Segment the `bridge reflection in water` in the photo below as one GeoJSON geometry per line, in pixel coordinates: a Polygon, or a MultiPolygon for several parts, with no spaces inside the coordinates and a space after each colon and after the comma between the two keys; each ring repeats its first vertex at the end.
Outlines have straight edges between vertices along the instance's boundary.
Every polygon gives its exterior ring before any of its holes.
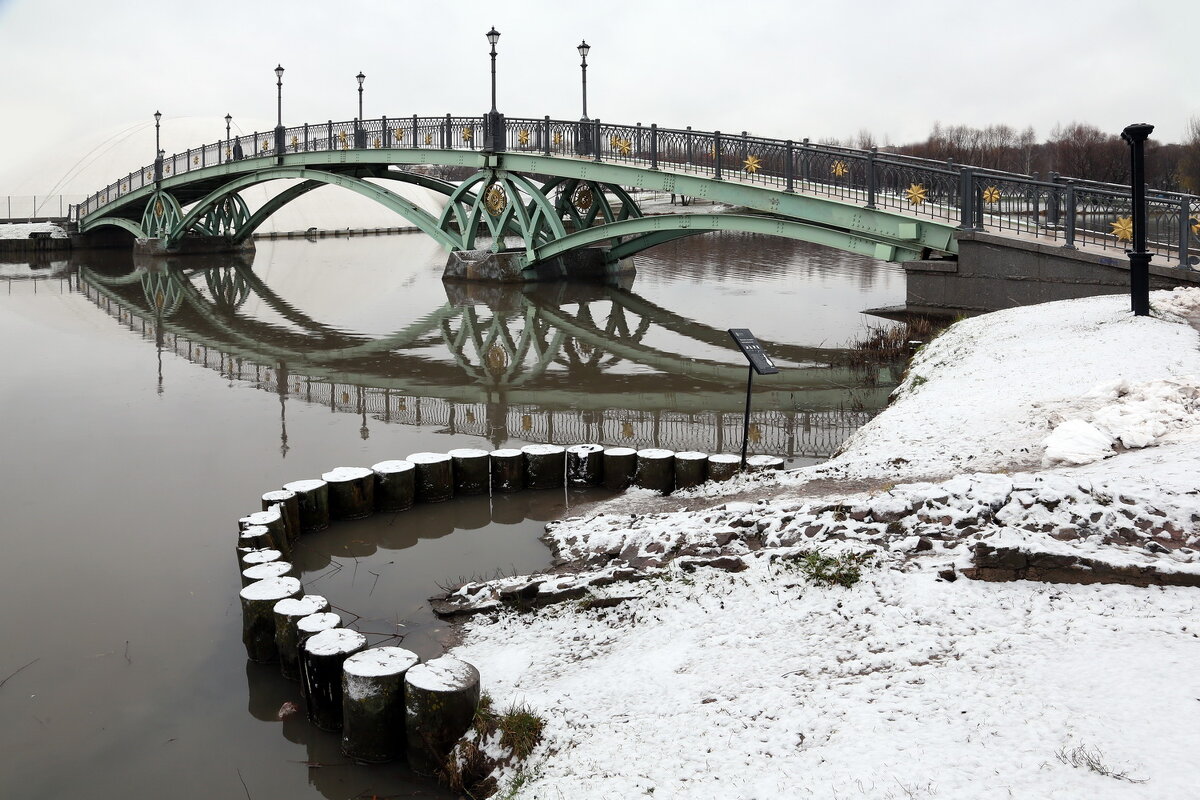
{"type": "MultiPolygon", "coordinates": [[[[445,433],[483,437],[498,447],[509,441],[601,444],[721,452],[740,447],[746,366],[723,330],[703,325],[655,304],[624,287],[587,284],[535,284],[516,287],[446,283],[446,302],[391,335],[372,337],[344,332],[313,318],[281,298],[242,260],[228,256],[207,260],[139,257],[132,270],[80,261],[78,287],[100,308],[157,344],[160,361],[166,351],[219,372],[224,377],[280,396],[281,452],[287,452],[286,409],[289,398],[362,417],[361,436],[368,437],[372,422],[435,426],[445,433]],[[655,344],[673,337],[708,357],[687,357],[655,344]],[[271,313],[252,316],[242,311],[252,297],[271,313]]],[[[783,370],[758,384],[750,429],[750,450],[808,459],[826,459],[854,431],[882,408],[899,375],[891,368],[849,368],[845,350],[764,342],[783,370]]]]}

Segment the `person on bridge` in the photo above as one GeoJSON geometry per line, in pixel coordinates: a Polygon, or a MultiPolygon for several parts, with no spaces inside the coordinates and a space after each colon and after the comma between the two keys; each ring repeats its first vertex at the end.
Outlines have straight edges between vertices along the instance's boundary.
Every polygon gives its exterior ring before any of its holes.
{"type": "Polygon", "coordinates": [[[233,156],[234,160],[240,160],[244,157],[244,153],[240,143],[240,141],[235,141],[233,148],[233,156]]]}

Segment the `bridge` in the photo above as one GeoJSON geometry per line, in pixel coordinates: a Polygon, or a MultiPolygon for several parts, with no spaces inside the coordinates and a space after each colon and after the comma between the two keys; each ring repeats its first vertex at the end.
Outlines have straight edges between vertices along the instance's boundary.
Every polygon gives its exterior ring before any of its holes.
{"type": "MultiPolygon", "coordinates": [[[[516,280],[598,270],[612,272],[635,253],[673,239],[722,230],[747,231],[804,240],[889,261],[920,262],[956,260],[962,240],[987,241],[989,235],[1056,247],[1070,258],[1077,249],[1122,257],[1132,233],[1130,187],[1051,176],[1047,179],[881,152],[739,134],[544,118],[446,117],[388,117],[282,128],[203,145],[154,162],[119,179],[70,209],[81,233],[115,226],[172,252],[201,242],[219,248],[243,244],[266,219],[297,197],[322,186],[336,185],[374,199],[434,238],[452,254],[473,254],[453,267],[460,276],[516,280]],[[725,208],[715,213],[645,213],[635,199],[637,189],[708,199],[725,208]],[[445,195],[446,207],[437,217],[380,183],[412,183],[445,195]],[[292,185],[252,212],[239,193],[248,187],[281,179],[292,185]],[[428,175],[425,166],[466,168],[471,176],[457,183],[428,175]],[[478,256],[483,243],[494,258],[478,256]]],[[[1200,197],[1152,190],[1148,193],[1149,247],[1165,264],[1186,269],[1199,260],[1200,197]]]]}

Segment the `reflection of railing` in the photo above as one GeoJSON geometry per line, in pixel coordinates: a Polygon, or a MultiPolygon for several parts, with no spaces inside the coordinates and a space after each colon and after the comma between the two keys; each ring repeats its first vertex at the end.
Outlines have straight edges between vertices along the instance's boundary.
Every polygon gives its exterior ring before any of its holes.
{"type": "MultiPolygon", "coordinates": [[[[914,216],[953,222],[965,229],[999,229],[1062,242],[1068,248],[1084,243],[1117,248],[1128,239],[1123,222],[1131,215],[1130,187],[1052,176],[1049,180],[884,152],[752,136],[636,125],[554,120],[546,118],[506,118],[503,138],[507,151],[625,163],[657,169],[661,166],[723,180],[728,179],[834,197],[873,208],[889,208],[914,216]],[[1099,213],[1105,225],[1088,224],[1099,213]]],[[[178,153],[164,160],[164,178],[231,161],[235,143],[248,158],[317,151],[396,149],[480,150],[486,137],[486,117],[421,117],[415,116],[297,126],[284,131],[285,153],[275,153],[274,132],[256,133],[178,153]]],[[[1150,228],[1150,249],[1186,265],[1200,233],[1200,197],[1152,190],[1147,198],[1149,216],[1162,222],[1150,228]]],[[[152,164],[121,178],[71,209],[73,218],[85,215],[155,181],[152,164]]]]}

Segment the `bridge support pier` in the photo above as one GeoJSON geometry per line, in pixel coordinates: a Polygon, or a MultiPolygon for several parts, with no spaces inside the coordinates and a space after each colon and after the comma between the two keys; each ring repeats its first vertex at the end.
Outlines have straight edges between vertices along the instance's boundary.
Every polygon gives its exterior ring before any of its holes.
{"type": "Polygon", "coordinates": [[[203,237],[186,237],[181,239],[175,247],[167,248],[165,238],[139,238],[134,240],[134,255],[179,255],[225,253],[255,253],[255,244],[253,239],[249,237],[239,243],[223,236],[205,236],[203,237]]]}
{"type": "Polygon", "coordinates": [[[453,251],[449,254],[443,276],[443,280],[459,280],[492,283],[520,283],[553,280],[610,281],[619,277],[631,277],[636,273],[632,257],[611,262],[608,248],[590,247],[570,251],[547,262],[525,267],[524,251],[494,252],[489,250],[453,251]]]}

